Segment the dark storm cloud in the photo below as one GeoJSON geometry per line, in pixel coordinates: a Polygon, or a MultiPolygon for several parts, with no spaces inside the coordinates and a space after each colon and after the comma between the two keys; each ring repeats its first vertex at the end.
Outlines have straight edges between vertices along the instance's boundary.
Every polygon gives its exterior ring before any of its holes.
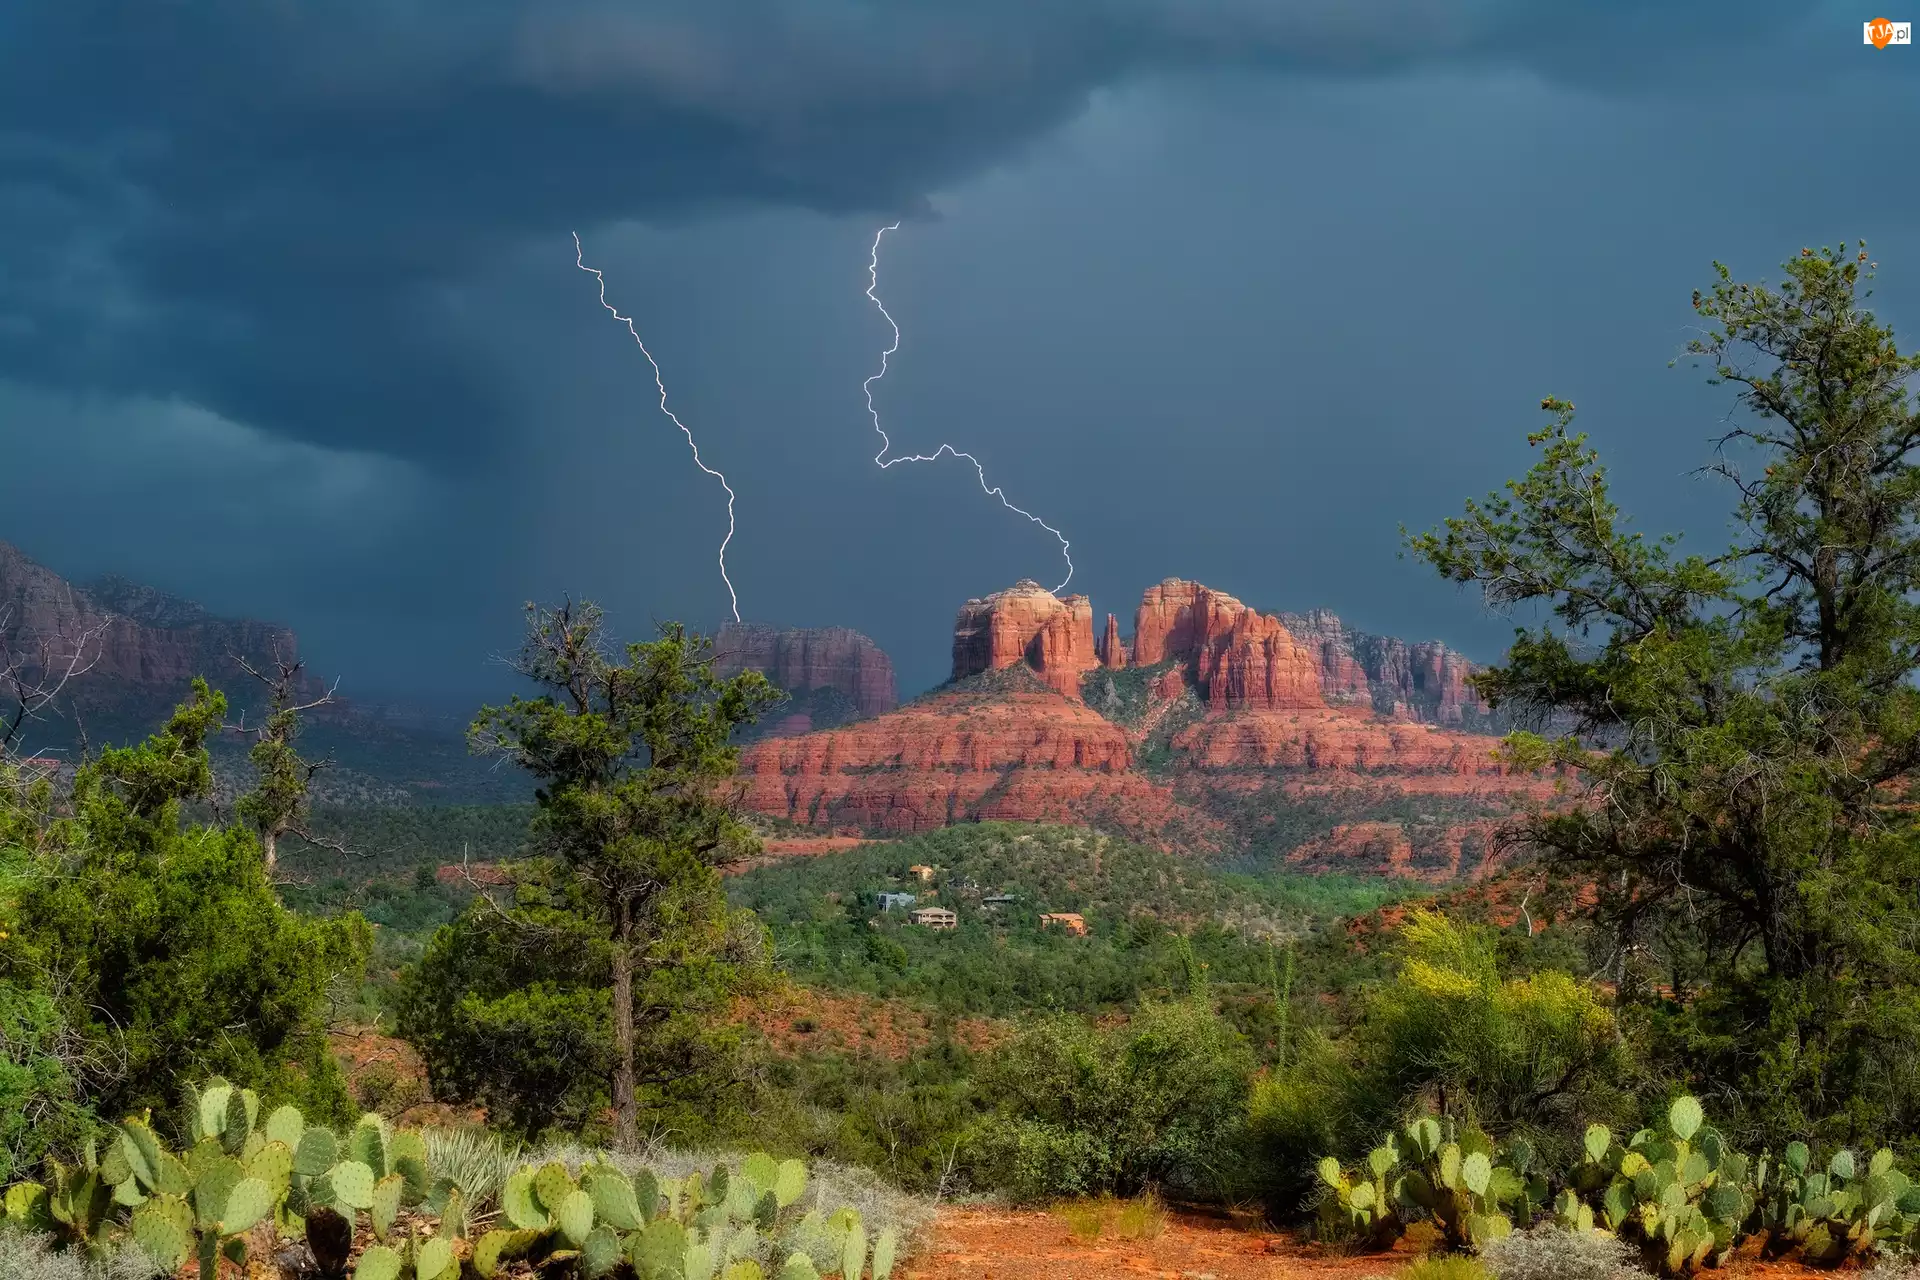
{"type": "Polygon", "coordinates": [[[263,430],[331,447],[382,452],[444,468],[482,461],[511,429],[492,368],[452,338],[461,282],[523,238],[620,219],[669,221],[741,204],[914,213],[929,192],[991,162],[1077,111],[1092,90],[1138,73],[1230,65],[1349,73],[1455,60],[1525,66],[1580,83],[1632,83],[1678,63],[1703,76],[1757,43],[1784,47],[1803,26],[1847,27],[1778,0],[1699,3],[1380,0],[981,0],[614,3],[609,0],[175,0],[18,0],[0,15],[0,375],[50,388],[183,398],[263,430]]]}

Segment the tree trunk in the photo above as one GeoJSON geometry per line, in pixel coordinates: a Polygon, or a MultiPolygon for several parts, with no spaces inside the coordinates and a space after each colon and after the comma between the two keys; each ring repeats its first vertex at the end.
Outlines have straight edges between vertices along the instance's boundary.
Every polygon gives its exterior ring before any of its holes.
{"type": "Polygon", "coordinates": [[[616,1148],[630,1151],[637,1147],[637,1108],[635,1075],[631,940],[632,928],[631,903],[622,895],[616,905],[615,937],[612,958],[614,1036],[618,1060],[613,1085],[616,1148]]]}
{"type": "Polygon", "coordinates": [[[276,867],[276,850],[277,836],[273,830],[269,829],[262,833],[262,844],[266,869],[271,873],[276,867]]]}

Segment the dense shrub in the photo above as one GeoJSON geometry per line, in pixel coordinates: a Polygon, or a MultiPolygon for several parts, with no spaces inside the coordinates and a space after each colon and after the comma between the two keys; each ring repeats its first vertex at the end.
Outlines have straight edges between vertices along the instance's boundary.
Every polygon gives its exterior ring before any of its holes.
{"type": "Polygon", "coordinates": [[[172,1104],[185,1079],[217,1072],[279,1100],[294,1098],[316,1114],[337,1117],[351,1110],[344,1079],[327,1048],[322,1017],[332,986],[356,982],[371,940],[357,915],[318,922],[287,910],[276,897],[258,838],[246,829],[184,823],[182,805],[205,797],[212,781],[204,742],[221,724],[225,701],[201,683],[160,732],[137,746],[108,749],[77,772],[70,796],[0,787],[0,850],[6,851],[7,891],[0,895],[0,1019],[6,1023],[6,1049],[0,1052],[0,1090],[27,1095],[18,1104],[50,1125],[15,1152],[32,1159],[31,1146],[78,1119],[77,1104],[109,1117],[172,1104]]]}
{"type": "Polygon", "coordinates": [[[1613,1014],[1593,987],[1555,969],[1512,978],[1501,974],[1492,930],[1461,924],[1431,911],[1415,911],[1403,930],[1405,953],[1398,974],[1365,1000],[1365,1022],[1357,1037],[1357,1060],[1365,1064],[1362,1097],[1376,1108],[1400,1109],[1416,1098],[1503,1135],[1525,1138],[1563,1158],[1577,1149],[1578,1136],[1591,1121],[1613,1118],[1632,1105],[1624,1087],[1631,1083],[1632,1061],[1613,1014]]]}
{"type": "Polygon", "coordinates": [[[974,1159],[985,1179],[1020,1201],[1103,1193],[1130,1196],[1155,1186],[1186,1194],[1209,1188],[1235,1156],[1242,1132],[1252,1056],[1240,1038],[1200,1000],[1145,1005],[1123,1025],[1103,1029],[1080,1019],[1053,1017],[1034,1025],[996,1053],[982,1077],[982,1091],[998,1108],[981,1126],[974,1159]]]}

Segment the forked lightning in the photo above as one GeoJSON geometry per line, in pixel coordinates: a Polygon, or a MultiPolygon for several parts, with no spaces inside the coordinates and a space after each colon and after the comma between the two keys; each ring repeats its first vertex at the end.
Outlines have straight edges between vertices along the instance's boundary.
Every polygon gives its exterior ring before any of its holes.
{"type": "Polygon", "coordinates": [[[866,294],[893,330],[892,344],[883,351],[879,371],[865,380],[863,386],[872,423],[884,444],[873,460],[883,469],[904,462],[933,462],[944,456],[962,457],[973,464],[983,491],[996,498],[1009,510],[1035,523],[1058,539],[1067,568],[1067,576],[1052,590],[1056,594],[1070,582],[1074,569],[1069,550],[1069,541],[1061,532],[1031,513],[1012,504],[998,486],[988,486],[982,464],[972,455],[943,442],[933,455],[909,455],[889,459],[885,457],[891,449],[890,438],[882,426],[873,398],[872,385],[886,375],[890,357],[898,351],[901,339],[901,330],[877,295],[877,258],[882,238],[887,232],[897,230],[900,224],[896,222],[880,229],[874,237],[869,264],[870,284],[866,294]]]}

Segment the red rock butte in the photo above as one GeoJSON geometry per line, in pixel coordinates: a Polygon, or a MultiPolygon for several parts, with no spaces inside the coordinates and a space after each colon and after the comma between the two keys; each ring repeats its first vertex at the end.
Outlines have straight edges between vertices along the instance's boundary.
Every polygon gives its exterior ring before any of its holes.
{"type": "Polygon", "coordinates": [[[1083,674],[1101,665],[1093,639],[1091,602],[1085,595],[1058,597],[1033,580],[1022,580],[1010,589],[979,599],[968,600],[960,610],[954,626],[952,678],[957,681],[984,671],[1027,665],[1048,686],[1070,697],[1078,697],[1083,674]]]}
{"type": "MultiPolygon", "coordinates": [[[[1552,780],[1510,774],[1495,756],[1488,709],[1468,682],[1474,665],[1439,643],[1416,643],[1350,630],[1331,613],[1268,614],[1200,583],[1170,578],[1143,593],[1128,646],[1112,613],[1096,639],[1092,603],[1082,595],[1058,597],[1031,580],[961,606],[952,633],[952,681],[894,711],[854,725],[749,747],[741,762],[746,801],[754,809],[809,825],[900,832],[987,819],[1092,823],[1168,847],[1220,848],[1246,826],[1247,797],[1385,794],[1478,814],[1549,793],[1552,780]]],[[[1333,832],[1295,861],[1318,867],[1339,863],[1349,851],[1370,869],[1443,878],[1484,872],[1478,852],[1489,843],[1462,828],[1429,858],[1412,856],[1404,844],[1333,832]]]]}

